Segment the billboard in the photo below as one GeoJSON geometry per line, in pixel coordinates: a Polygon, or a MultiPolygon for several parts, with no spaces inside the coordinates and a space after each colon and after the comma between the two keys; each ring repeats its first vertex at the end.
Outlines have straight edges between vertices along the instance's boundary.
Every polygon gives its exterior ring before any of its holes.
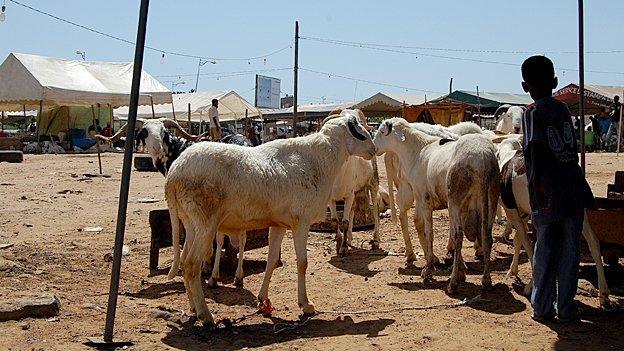
{"type": "Polygon", "coordinates": [[[280,108],[280,79],[260,75],[256,75],[256,79],[255,104],[256,107],[265,108],[280,108]]]}

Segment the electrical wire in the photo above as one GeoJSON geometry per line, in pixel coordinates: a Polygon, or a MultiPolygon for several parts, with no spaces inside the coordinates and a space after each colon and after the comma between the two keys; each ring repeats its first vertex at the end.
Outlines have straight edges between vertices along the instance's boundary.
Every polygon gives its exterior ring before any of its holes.
{"type": "MultiPolygon", "coordinates": [[[[533,54],[537,53],[548,54],[578,54],[578,51],[567,51],[537,50],[533,51],[519,50],[478,49],[461,49],[455,48],[433,47],[418,46],[398,45],[372,43],[368,43],[333,39],[307,36],[300,36],[300,39],[307,40],[329,43],[340,44],[348,44],[365,46],[370,47],[387,48],[410,49],[429,51],[457,52],[468,53],[506,54],[533,54]]],[[[624,50],[592,50],[584,52],[587,54],[617,54],[624,53],[624,50]]]]}
{"type": "MultiPolygon", "coordinates": [[[[292,43],[288,45],[263,55],[240,58],[216,57],[196,55],[166,50],[146,45],[144,48],[157,52],[168,55],[189,58],[216,61],[251,61],[264,59],[282,52],[288,49],[292,48],[292,43]]],[[[108,38],[132,45],[135,45],[135,42],[89,27],[60,17],[51,13],[41,10],[15,0],[8,0],[8,1],[25,8],[43,15],[65,23],[108,38]]]]}
{"type": "MultiPolygon", "coordinates": [[[[233,71],[225,72],[220,72],[204,73],[200,74],[200,77],[206,77],[217,76],[221,77],[221,75],[226,76],[241,74],[241,75],[251,73],[260,73],[276,71],[292,70],[292,67],[286,67],[284,68],[276,68],[256,70],[233,71]]],[[[198,73],[189,73],[187,74],[182,74],[160,75],[155,75],[154,78],[165,78],[188,77],[196,77],[198,73]]]]}
{"type": "Polygon", "coordinates": [[[376,85],[391,87],[402,89],[408,91],[416,91],[428,93],[445,94],[442,92],[434,91],[416,88],[397,85],[393,84],[374,81],[356,78],[342,75],[338,74],[319,71],[305,68],[299,67],[300,70],[320,75],[325,75],[330,78],[335,77],[353,81],[361,82],[376,85]]]}
{"type": "MultiPolygon", "coordinates": [[[[299,38],[328,44],[365,49],[387,52],[413,55],[417,57],[419,56],[452,60],[474,62],[479,63],[492,64],[515,67],[521,67],[521,64],[506,62],[492,60],[488,60],[472,58],[433,54],[418,52],[399,50],[373,46],[362,43],[342,41],[310,37],[301,37],[299,38]]],[[[586,70],[584,71],[590,73],[603,74],[624,75],[624,72],[592,70],[586,70]]],[[[575,68],[557,67],[556,68],[563,71],[571,71],[578,72],[579,70],[575,68]]],[[[518,51],[517,53],[524,53],[535,54],[535,52],[522,52],[518,51]]]]}

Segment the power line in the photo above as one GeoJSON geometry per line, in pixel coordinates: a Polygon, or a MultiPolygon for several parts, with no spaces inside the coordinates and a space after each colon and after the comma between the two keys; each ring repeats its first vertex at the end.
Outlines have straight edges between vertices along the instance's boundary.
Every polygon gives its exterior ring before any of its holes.
{"type": "MultiPolygon", "coordinates": [[[[578,51],[568,51],[536,50],[532,51],[520,50],[509,50],[487,49],[462,49],[456,48],[434,47],[400,45],[398,45],[358,42],[315,37],[305,36],[300,36],[300,39],[337,44],[349,44],[361,46],[384,48],[413,49],[429,51],[461,52],[464,53],[477,53],[500,54],[533,54],[537,53],[548,54],[578,54],[578,51]]],[[[585,54],[617,54],[624,53],[624,50],[596,50],[592,51],[586,51],[585,54]]]]}
{"type": "MultiPolygon", "coordinates": [[[[417,57],[419,56],[452,60],[474,62],[488,64],[492,64],[515,67],[521,67],[521,64],[491,60],[478,59],[474,58],[460,57],[444,55],[432,54],[392,49],[367,45],[364,43],[351,42],[309,37],[299,37],[303,39],[336,45],[387,52],[413,55],[417,57]]],[[[600,74],[605,74],[624,75],[624,72],[592,70],[586,70],[584,72],[600,74]]],[[[578,69],[574,68],[560,67],[556,68],[563,71],[569,71],[578,72],[578,69]]],[[[535,52],[527,52],[525,53],[535,54],[535,52]]]]}
{"type": "MultiPolygon", "coordinates": [[[[262,73],[266,72],[277,71],[292,70],[292,67],[288,67],[284,68],[276,68],[256,70],[233,71],[225,72],[220,72],[204,73],[199,75],[203,77],[205,76],[208,77],[217,76],[224,75],[222,76],[236,75],[240,74],[241,75],[252,73],[262,73]]],[[[187,74],[182,74],[160,75],[155,75],[154,78],[165,78],[188,77],[195,77],[198,75],[195,73],[191,73],[187,74]]]]}
{"type": "MultiPolygon", "coordinates": [[[[202,56],[166,50],[146,45],[144,48],[157,52],[174,56],[215,61],[250,61],[262,59],[266,59],[266,58],[282,52],[292,47],[292,43],[286,46],[262,55],[243,58],[212,57],[208,56],[202,56]]],[[[89,27],[60,17],[50,13],[33,7],[15,0],[7,0],[13,3],[40,14],[54,19],[99,35],[131,45],[135,45],[135,42],[89,27]]]]}
{"type": "Polygon", "coordinates": [[[403,86],[387,83],[379,82],[368,80],[351,77],[342,75],[303,68],[299,67],[300,70],[321,75],[325,75],[330,78],[335,77],[353,81],[361,82],[376,85],[392,87],[410,91],[418,91],[428,93],[445,94],[442,92],[434,91],[415,88],[403,86]]]}

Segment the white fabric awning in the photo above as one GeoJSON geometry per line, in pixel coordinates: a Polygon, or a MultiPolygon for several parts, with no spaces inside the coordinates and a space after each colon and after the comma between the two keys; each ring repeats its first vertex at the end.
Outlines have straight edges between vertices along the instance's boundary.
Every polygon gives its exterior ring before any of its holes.
{"type": "MultiPolygon", "coordinates": [[[[29,107],[38,106],[41,100],[45,106],[88,106],[96,104],[109,105],[116,107],[129,105],[133,68],[133,63],[97,62],[59,59],[27,54],[11,53],[0,67],[0,110],[21,110],[23,105],[29,107]]],[[[171,92],[154,78],[145,72],[142,72],[139,105],[150,104],[152,99],[155,104],[171,103],[171,92]]]]}
{"type": "MultiPolygon", "coordinates": [[[[240,120],[245,118],[245,110],[247,110],[247,116],[252,118],[261,116],[260,111],[234,91],[207,91],[194,93],[174,94],[172,95],[176,118],[180,120],[188,120],[188,115],[189,103],[191,108],[191,121],[208,121],[208,109],[212,105],[212,99],[216,99],[220,102],[218,108],[220,121],[225,121],[240,120]]],[[[167,118],[173,118],[172,104],[161,105],[154,106],[154,114],[156,118],[166,117],[167,118]]],[[[148,119],[153,117],[151,106],[141,106],[138,111],[138,117],[148,119]]],[[[128,112],[128,107],[121,107],[114,110],[114,115],[123,120],[127,118],[128,112]]]]}

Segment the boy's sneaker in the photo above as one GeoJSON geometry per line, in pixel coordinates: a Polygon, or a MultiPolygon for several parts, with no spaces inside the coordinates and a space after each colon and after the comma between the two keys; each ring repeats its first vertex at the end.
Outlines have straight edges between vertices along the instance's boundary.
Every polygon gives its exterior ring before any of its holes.
{"type": "Polygon", "coordinates": [[[581,319],[580,317],[580,313],[577,311],[572,314],[568,316],[562,317],[563,316],[558,316],[557,318],[559,322],[566,323],[577,322],[581,319]]]}
{"type": "Polygon", "coordinates": [[[556,313],[554,311],[550,313],[543,316],[536,315],[534,312],[532,313],[531,318],[535,321],[539,323],[544,323],[548,322],[552,320],[556,317],[556,313]]]}

